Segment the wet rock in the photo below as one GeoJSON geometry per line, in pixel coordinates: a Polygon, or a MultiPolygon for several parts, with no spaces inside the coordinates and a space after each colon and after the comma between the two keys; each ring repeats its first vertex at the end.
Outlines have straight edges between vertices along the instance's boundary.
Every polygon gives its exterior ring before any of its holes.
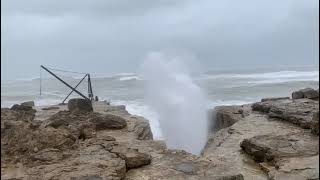
{"type": "Polygon", "coordinates": [[[27,106],[34,107],[35,105],[34,101],[29,101],[21,103],[22,106],[27,106]]]}
{"type": "Polygon", "coordinates": [[[319,91],[316,90],[311,88],[306,88],[304,89],[303,89],[296,91],[292,93],[292,99],[299,99],[303,98],[314,99],[318,99],[319,97],[319,91]]]}
{"type": "Polygon", "coordinates": [[[73,98],[75,99],[70,99],[68,102],[68,108],[70,112],[74,111],[78,112],[76,111],[83,112],[91,112],[93,111],[92,102],[90,100],[78,98],[73,98]]]}

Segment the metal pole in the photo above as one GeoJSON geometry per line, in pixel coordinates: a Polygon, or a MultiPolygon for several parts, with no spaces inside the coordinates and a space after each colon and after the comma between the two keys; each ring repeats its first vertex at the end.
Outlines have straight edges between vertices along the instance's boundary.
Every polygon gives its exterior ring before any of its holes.
{"type": "MultiPolygon", "coordinates": [[[[87,74],[86,74],[74,88],[75,89],[80,85],[82,81],[86,78],[87,74]]],[[[66,101],[69,96],[73,93],[73,90],[72,90],[63,101],[62,104],[66,101]]]]}
{"type": "Polygon", "coordinates": [[[88,87],[89,97],[92,101],[93,100],[93,96],[92,87],[90,74],[88,74],[88,87]]]}
{"type": "Polygon", "coordinates": [[[90,100],[90,99],[74,88],[60,78],[52,72],[42,65],[41,66],[42,68],[48,72],[53,76],[56,78],[71,89],[84,98],[88,100],[90,100]]]}
{"type": "Polygon", "coordinates": [[[40,80],[39,78],[40,84],[40,97],[42,94],[42,75],[41,66],[40,68],[40,80]]]}

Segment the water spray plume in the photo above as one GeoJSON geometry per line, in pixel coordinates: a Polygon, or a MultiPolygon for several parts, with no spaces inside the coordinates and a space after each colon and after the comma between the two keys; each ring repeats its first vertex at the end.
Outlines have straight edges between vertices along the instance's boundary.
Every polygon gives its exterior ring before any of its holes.
{"type": "Polygon", "coordinates": [[[194,154],[200,154],[200,153],[206,142],[208,125],[207,118],[206,103],[205,98],[201,90],[192,80],[188,72],[187,67],[183,64],[182,60],[176,57],[167,57],[166,55],[159,53],[150,53],[145,60],[142,66],[142,77],[145,79],[146,101],[158,115],[162,132],[167,144],[168,148],[178,149],[182,149],[194,154]]]}

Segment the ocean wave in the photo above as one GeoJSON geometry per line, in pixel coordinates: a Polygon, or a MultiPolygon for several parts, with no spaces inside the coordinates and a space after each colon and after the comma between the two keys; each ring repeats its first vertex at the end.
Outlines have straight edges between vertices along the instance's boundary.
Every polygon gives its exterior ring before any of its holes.
{"type": "Polygon", "coordinates": [[[248,81],[249,84],[275,84],[291,82],[299,82],[308,81],[312,81],[316,82],[320,80],[319,79],[318,77],[312,77],[308,78],[291,78],[275,79],[262,80],[252,81],[248,81]]]}
{"type": "Polygon", "coordinates": [[[217,79],[221,78],[224,79],[234,78],[247,79],[269,79],[288,78],[288,79],[303,78],[305,79],[309,78],[312,80],[319,77],[319,71],[279,71],[277,72],[260,73],[244,74],[225,74],[207,75],[200,78],[203,79],[217,79]]]}
{"type": "MultiPolygon", "coordinates": [[[[42,98],[44,99],[35,99],[34,101],[36,106],[43,106],[56,105],[60,103],[61,103],[62,100],[56,99],[46,98],[42,98]]],[[[23,100],[7,100],[1,101],[1,108],[7,108],[11,107],[15,104],[19,104],[23,102],[27,101],[27,99],[23,100]]]]}
{"type": "Polygon", "coordinates": [[[120,77],[119,80],[122,81],[136,80],[143,80],[137,76],[123,76],[125,77],[120,77]]]}
{"type": "Polygon", "coordinates": [[[136,76],[136,74],[134,73],[116,73],[118,74],[104,75],[91,75],[92,78],[97,79],[109,79],[122,77],[127,76],[136,76]]]}

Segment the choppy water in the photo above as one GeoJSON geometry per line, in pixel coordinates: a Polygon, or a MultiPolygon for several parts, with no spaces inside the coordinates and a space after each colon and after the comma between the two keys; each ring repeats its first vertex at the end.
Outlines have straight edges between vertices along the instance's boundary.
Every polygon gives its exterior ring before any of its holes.
{"type": "MultiPolygon", "coordinates": [[[[290,92],[305,87],[319,88],[319,70],[315,68],[309,68],[266,69],[244,70],[214,70],[193,75],[194,82],[200,86],[205,93],[207,101],[207,105],[210,109],[218,105],[227,105],[248,103],[258,101],[262,98],[267,97],[286,96],[290,96],[290,92]]],[[[94,94],[99,96],[100,100],[109,100],[113,104],[122,104],[126,105],[128,111],[133,114],[144,116],[149,119],[153,133],[156,139],[162,138],[159,122],[157,120],[157,115],[153,112],[152,107],[148,107],[145,103],[144,94],[144,80],[135,73],[124,73],[112,76],[104,77],[96,77],[92,78],[92,82],[94,94]]],[[[54,79],[42,79],[42,95],[39,94],[39,78],[27,80],[20,80],[1,82],[1,107],[9,107],[14,104],[30,100],[35,100],[36,105],[50,105],[60,103],[70,91],[70,90],[58,81],[54,79]]],[[[67,76],[66,81],[74,85],[81,79],[67,76]]],[[[78,87],[85,95],[87,91],[87,86],[86,83],[78,87]]]]}

